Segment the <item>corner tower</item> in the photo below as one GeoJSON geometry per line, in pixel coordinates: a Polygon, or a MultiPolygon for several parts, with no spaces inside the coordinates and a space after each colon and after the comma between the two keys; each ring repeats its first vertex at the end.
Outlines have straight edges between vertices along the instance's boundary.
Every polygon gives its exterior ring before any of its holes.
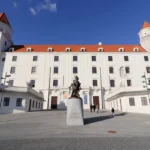
{"type": "Polygon", "coordinates": [[[0,54],[3,50],[4,51],[8,48],[13,44],[11,37],[12,31],[11,26],[5,14],[6,13],[0,13],[0,54]]]}
{"type": "Polygon", "coordinates": [[[143,25],[141,30],[140,31],[138,35],[139,35],[140,41],[141,46],[148,52],[150,52],[150,24],[149,23],[145,21],[143,25]]]}

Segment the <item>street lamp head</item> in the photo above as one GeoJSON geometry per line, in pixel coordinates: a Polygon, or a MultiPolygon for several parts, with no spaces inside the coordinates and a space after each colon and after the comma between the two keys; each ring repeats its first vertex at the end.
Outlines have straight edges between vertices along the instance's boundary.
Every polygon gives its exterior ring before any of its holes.
{"type": "Polygon", "coordinates": [[[6,77],[10,77],[12,75],[6,75],[6,77]]]}
{"type": "Polygon", "coordinates": [[[145,81],[141,81],[144,83],[145,83],[145,81]]]}
{"type": "Polygon", "coordinates": [[[146,86],[143,86],[143,88],[146,88],[146,86]]]}
{"type": "Polygon", "coordinates": [[[143,75],[142,78],[145,78],[145,75],[143,75]]]}

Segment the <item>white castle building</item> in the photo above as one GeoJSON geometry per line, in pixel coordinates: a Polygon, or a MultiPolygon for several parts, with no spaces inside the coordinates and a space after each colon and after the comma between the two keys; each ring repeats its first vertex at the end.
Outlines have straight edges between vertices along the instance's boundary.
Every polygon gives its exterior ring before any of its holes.
{"type": "Polygon", "coordinates": [[[150,73],[150,23],[145,22],[139,33],[140,45],[103,45],[101,42],[96,45],[14,45],[11,38],[12,29],[6,16],[3,12],[0,16],[0,74],[1,78],[0,109],[0,113],[14,113],[21,112],[44,109],[65,109],[70,92],[68,88],[72,82],[74,75],[78,76],[81,83],[81,88],[80,95],[83,99],[84,109],[89,109],[90,105],[99,104],[100,109],[110,109],[113,107],[118,110],[126,112],[150,113],[150,100],[149,95],[150,73]]]}

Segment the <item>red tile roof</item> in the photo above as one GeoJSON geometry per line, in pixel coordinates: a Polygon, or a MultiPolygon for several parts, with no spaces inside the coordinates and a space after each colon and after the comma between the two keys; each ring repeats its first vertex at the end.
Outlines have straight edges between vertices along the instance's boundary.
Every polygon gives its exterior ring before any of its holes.
{"type": "MultiPolygon", "coordinates": [[[[32,50],[32,52],[48,52],[48,48],[52,48],[52,51],[55,52],[66,52],[66,48],[70,48],[70,51],[73,52],[80,52],[81,47],[82,48],[85,48],[85,52],[98,52],[98,48],[103,48],[103,51],[106,52],[119,52],[119,48],[124,48],[124,52],[134,52],[134,48],[138,48],[139,52],[146,52],[145,48],[144,50],[140,45],[15,45],[11,47],[14,47],[14,51],[17,52],[27,52],[27,48],[31,48],[32,50]]],[[[6,50],[9,51],[9,50],[10,49],[6,50]]]]}
{"type": "Polygon", "coordinates": [[[150,27],[150,24],[146,21],[145,21],[142,27],[142,29],[149,27],[150,27]]]}
{"type": "Polygon", "coordinates": [[[5,14],[6,13],[0,13],[0,21],[1,21],[7,24],[11,27],[11,26],[5,14]]]}

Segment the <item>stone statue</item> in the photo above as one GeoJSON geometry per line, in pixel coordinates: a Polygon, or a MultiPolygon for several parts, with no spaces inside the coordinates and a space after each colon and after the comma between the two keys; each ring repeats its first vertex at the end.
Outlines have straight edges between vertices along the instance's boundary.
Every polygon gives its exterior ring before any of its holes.
{"type": "Polygon", "coordinates": [[[125,71],[125,67],[121,66],[123,67],[119,67],[121,68],[119,69],[121,81],[120,82],[120,87],[124,87],[125,85],[125,81],[126,83],[125,79],[126,75],[125,71]]]}
{"type": "Polygon", "coordinates": [[[78,76],[75,76],[74,80],[73,81],[73,82],[69,88],[69,90],[72,89],[72,92],[71,97],[76,97],[80,98],[79,92],[81,89],[80,85],[82,84],[77,80],[79,80],[78,76]]]}

